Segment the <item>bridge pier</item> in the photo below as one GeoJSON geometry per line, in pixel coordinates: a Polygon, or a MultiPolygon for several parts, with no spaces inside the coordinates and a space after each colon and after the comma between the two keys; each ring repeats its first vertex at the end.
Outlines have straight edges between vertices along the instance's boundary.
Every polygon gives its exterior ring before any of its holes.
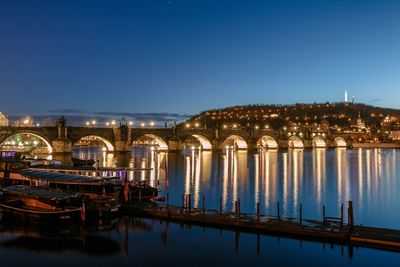
{"type": "Polygon", "coordinates": [[[72,143],[69,139],[65,138],[58,138],[52,141],[53,154],[59,154],[72,153],[72,143]]]}
{"type": "Polygon", "coordinates": [[[183,147],[183,144],[181,140],[177,140],[173,139],[174,140],[169,140],[168,143],[168,151],[172,151],[173,152],[177,151],[181,151],[183,147]]]}

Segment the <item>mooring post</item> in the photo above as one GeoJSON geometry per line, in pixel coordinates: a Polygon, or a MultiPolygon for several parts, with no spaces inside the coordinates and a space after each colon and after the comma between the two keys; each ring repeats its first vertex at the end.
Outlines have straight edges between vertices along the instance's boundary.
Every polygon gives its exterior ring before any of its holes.
{"type": "Polygon", "coordinates": [[[260,211],[259,202],[257,202],[256,205],[256,219],[258,223],[260,220],[260,211]]]}
{"type": "Polygon", "coordinates": [[[222,215],[222,197],[220,197],[220,215],[222,215]]]}
{"type": "Polygon", "coordinates": [[[189,194],[189,212],[191,212],[191,204],[192,206],[191,199],[191,194],[189,194]]]}
{"type": "Polygon", "coordinates": [[[203,214],[205,214],[205,197],[203,194],[202,201],[202,206],[203,214]]]}
{"type": "Polygon", "coordinates": [[[185,211],[188,212],[189,210],[189,194],[186,194],[185,201],[185,211]]]}
{"type": "Polygon", "coordinates": [[[352,201],[349,201],[348,204],[349,205],[348,210],[348,222],[350,226],[350,230],[352,231],[354,226],[354,218],[353,209],[353,205],[352,201]]]}
{"type": "Polygon", "coordinates": [[[238,199],[238,218],[240,218],[241,211],[240,206],[240,199],[238,199]]]}
{"type": "Polygon", "coordinates": [[[341,215],[340,226],[343,227],[344,212],[344,206],[342,202],[341,206],[340,210],[341,209],[340,213],[341,211],[341,215]]]}
{"type": "Polygon", "coordinates": [[[234,212],[236,218],[237,216],[237,202],[235,199],[234,206],[234,212]]]}
{"type": "Polygon", "coordinates": [[[280,204],[281,203],[277,202],[277,217],[279,221],[280,219],[280,204]]]}
{"type": "Polygon", "coordinates": [[[302,224],[302,220],[303,218],[302,213],[303,209],[302,208],[302,204],[300,204],[300,224],[302,224]]]}
{"type": "Polygon", "coordinates": [[[167,192],[167,208],[169,208],[169,192],[167,192]]]}
{"type": "Polygon", "coordinates": [[[183,192],[181,195],[182,206],[181,207],[181,214],[183,212],[185,203],[184,204],[185,198],[183,192]]]}
{"type": "Polygon", "coordinates": [[[326,210],[325,209],[325,205],[323,205],[323,223],[325,223],[325,222],[326,212],[325,214],[326,210]]]}

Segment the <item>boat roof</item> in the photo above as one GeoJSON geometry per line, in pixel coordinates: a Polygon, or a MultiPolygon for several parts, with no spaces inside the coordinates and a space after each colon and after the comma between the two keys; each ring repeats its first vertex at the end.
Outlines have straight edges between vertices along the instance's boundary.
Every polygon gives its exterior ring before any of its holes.
{"type": "Polygon", "coordinates": [[[44,171],[32,169],[24,169],[18,172],[27,178],[46,181],[54,183],[73,184],[89,184],[94,185],[108,183],[106,182],[112,180],[121,179],[118,177],[92,177],[80,175],[66,174],[65,173],[53,172],[44,171]]]}
{"type": "Polygon", "coordinates": [[[56,200],[60,200],[67,199],[73,197],[78,197],[79,195],[75,193],[71,194],[39,188],[33,188],[28,186],[22,185],[18,185],[16,186],[12,186],[4,187],[0,189],[3,193],[20,197],[25,197],[36,198],[45,199],[56,200]]]}
{"type": "Polygon", "coordinates": [[[108,172],[129,171],[144,171],[153,170],[153,168],[142,168],[122,167],[103,167],[83,166],[70,166],[54,164],[48,164],[50,165],[32,166],[31,168],[43,170],[50,169],[48,170],[67,171],[87,171],[108,172]]]}

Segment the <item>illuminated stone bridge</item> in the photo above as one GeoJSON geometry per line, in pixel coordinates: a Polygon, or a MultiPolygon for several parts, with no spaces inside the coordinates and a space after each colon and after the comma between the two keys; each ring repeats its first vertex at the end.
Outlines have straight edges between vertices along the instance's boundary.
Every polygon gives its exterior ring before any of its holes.
{"type": "Polygon", "coordinates": [[[132,146],[139,145],[147,145],[154,146],[161,151],[177,151],[187,148],[192,148],[206,150],[234,149],[239,150],[252,150],[261,148],[270,149],[305,148],[322,148],[345,147],[351,146],[353,141],[365,137],[358,134],[331,134],[327,132],[287,132],[263,129],[216,129],[190,128],[134,128],[124,125],[117,127],[82,127],[68,126],[64,124],[58,124],[57,126],[49,127],[0,127],[0,145],[4,147],[5,144],[10,145],[10,141],[13,136],[22,135],[34,136],[46,147],[50,153],[71,153],[73,147],[92,142],[101,143],[104,150],[111,152],[122,152],[129,151],[132,146]]]}

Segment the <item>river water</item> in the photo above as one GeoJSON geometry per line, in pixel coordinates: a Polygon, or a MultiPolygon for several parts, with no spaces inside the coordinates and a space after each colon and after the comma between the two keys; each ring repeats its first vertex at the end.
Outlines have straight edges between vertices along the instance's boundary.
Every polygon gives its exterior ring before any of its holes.
{"type": "MultiPolygon", "coordinates": [[[[204,195],[206,207],[218,209],[221,197],[224,210],[233,210],[235,200],[240,199],[242,212],[255,213],[255,206],[259,201],[262,213],[275,215],[279,201],[281,217],[297,217],[302,203],[304,218],[322,219],[322,206],[326,205],[327,216],[340,216],[340,204],[351,200],[354,204],[356,224],[367,225],[400,229],[400,208],[398,175],[399,151],[391,149],[331,149],[263,151],[256,153],[240,151],[204,152],[189,150],[178,153],[159,153],[149,147],[135,147],[129,155],[108,154],[96,148],[82,148],[74,151],[74,156],[82,158],[95,158],[103,166],[126,166],[152,169],[129,173],[129,179],[147,180],[160,188],[162,195],[169,194],[171,204],[181,204],[181,193],[191,194],[193,206],[201,207],[204,195]]],[[[318,243],[270,236],[261,236],[214,229],[182,225],[154,220],[123,217],[107,230],[89,229],[81,230],[65,238],[58,235],[68,231],[54,230],[55,234],[47,229],[33,229],[29,226],[0,225],[0,258],[7,266],[40,265],[45,266],[95,265],[149,266],[160,265],[221,266],[268,265],[295,266],[303,265],[312,266],[396,266],[400,259],[399,253],[318,243]]]]}
{"type": "Polygon", "coordinates": [[[221,197],[224,210],[234,210],[234,201],[240,199],[241,211],[255,214],[256,202],[260,202],[260,212],[271,215],[277,215],[277,202],[280,206],[280,215],[286,217],[299,217],[300,204],[302,204],[303,218],[322,219],[324,205],[326,209],[326,216],[339,218],[342,202],[346,211],[348,201],[353,201],[355,220],[356,224],[400,229],[400,176],[400,151],[393,149],[328,149],[261,151],[257,153],[251,153],[244,151],[203,152],[188,150],[178,153],[159,153],[149,148],[143,147],[132,150],[132,154],[124,157],[116,156],[94,149],[85,149],[75,150],[74,155],[81,158],[95,158],[103,166],[127,166],[139,168],[151,168],[151,171],[130,172],[129,179],[146,180],[159,187],[163,196],[169,191],[170,203],[180,205],[183,194],[191,194],[193,207],[201,207],[204,195],[206,208],[219,209],[221,197]]]}

